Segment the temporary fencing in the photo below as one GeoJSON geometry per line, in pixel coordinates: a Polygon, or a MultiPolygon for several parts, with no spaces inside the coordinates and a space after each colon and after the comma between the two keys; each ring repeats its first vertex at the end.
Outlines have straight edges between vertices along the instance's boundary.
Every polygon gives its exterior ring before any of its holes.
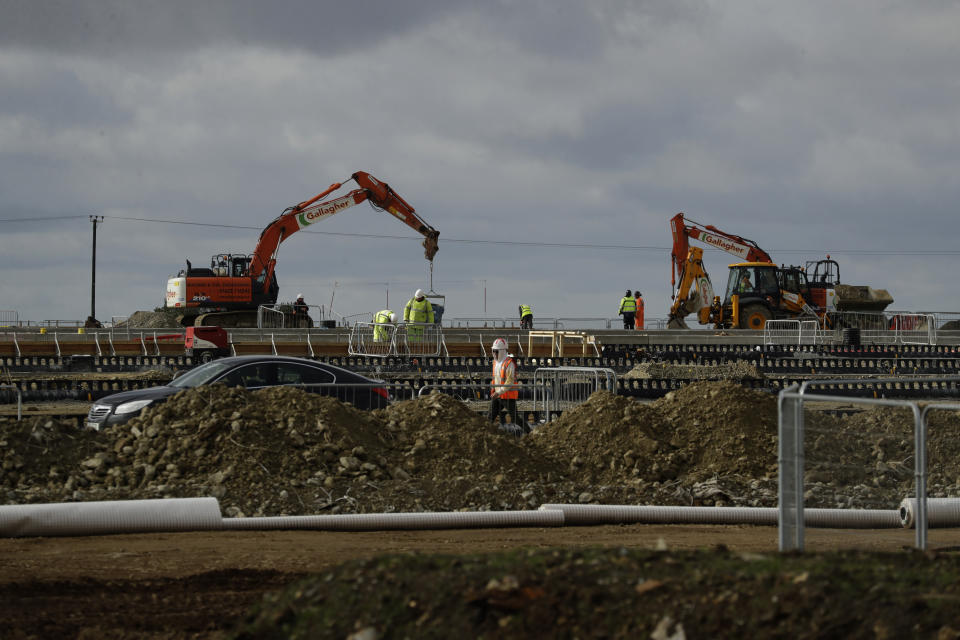
{"type": "Polygon", "coordinates": [[[323,305],[306,305],[306,313],[293,314],[294,302],[259,305],[257,317],[257,328],[262,329],[307,328],[324,325],[325,314],[323,305]]]}
{"type": "Polygon", "coordinates": [[[819,344],[823,341],[818,320],[779,319],[767,321],[764,327],[764,334],[763,339],[765,345],[810,345],[819,344]]]}
{"type": "MultiPolygon", "coordinates": [[[[613,369],[584,367],[536,368],[532,382],[504,386],[518,390],[517,412],[522,417],[533,413],[537,420],[550,421],[563,412],[586,402],[595,391],[603,389],[617,394],[617,378],[613,369]]],[[[417,395],[438,392],[453,396],[478,413],[488,413],[490,404],[490,384],[465,383],[455,380],[441,380],[434,383],[422,385],[417,395]]]]}
{"type": "Polygon", "coordinates": [[[396,343],[397,326],[389,323],[380,323],[358,322],[352,326],[348,343],[348,354],[378,357],[385,357],[397,354],[396,343]]]}
{"type": "Polygon", "coordinates": [[[613,369],[589,367],[547,367],[535,369],[533,383],[536,405],[548,421],[556,414],[586,402],[593,393],[599,390],[605,390],[617,394],[617,376],[613,369]]]}
{"type": "Polygon", "coordinates": [[[825,322],[824,337],[854,344],[937,344],[937,319],[934,314],[903,312],[838,312],[829,314],[825,322]]]}
{"type": "MultiPolygon", "coordinates": [[[[810,381],[780,391],[778,402],[778,473],[779,547],[781,551],[802,551],[804,546],[805,503],[808,499],[851,503],[850,492],[856,487],[860,492],[909,477],[911,457],[915,496],[914,502],[900,508],[905,527],[908,523],[916,528],[915,547],[926,551],[928,544],[928,527],[938,522],[928,518],[928,476],[927,441],[929,416],[935,412],[960,410],[960,404],[946,402],[920,405],[919,401],[851,397],[811,393],[811,387],[841,385],[842,380],[810,381]],[[823,426],[806,420],[807,403],[815,403],[899,408],[904,427],[896,432],[863,430],[857,433],[857,443],[838,443],[836,430],[826,421],[823,426]],[[842,446],[853,447],[857,452],[869,451],[876,463],[870,465],[825,461],[823,451],[842,446]],[[895,447],[899,457],[891,460],[885,452],[895,447]]],[[[919,379],[878,379],[878,382],[912,383],[919,379]]]]}
{"type": "Polygon", "coordinates": [[[446,347],[441,326],[433,323],[406,323],[397,325],[357,322],[351,328],[348,344],[348,354],[375,357],[382,357],[402,355],[418,357],[439,356],[446,353],[446,347]]]}

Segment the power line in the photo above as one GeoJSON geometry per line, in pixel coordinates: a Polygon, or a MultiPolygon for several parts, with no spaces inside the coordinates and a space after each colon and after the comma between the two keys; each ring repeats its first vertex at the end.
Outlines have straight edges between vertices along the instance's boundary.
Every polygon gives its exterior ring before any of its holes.
{"type": "Polygon", "coordinates": [[[0,223],[30,222],[54,220],[75,219],[85,219],[90,216],[85,215],[67,215],[63,216],[38,217],[24,218],[16,218],[0,219],[0,223]]]}
{"type": "MultiPolygon", "coordinates": [[[[598,243],[574,243],[473,239],[442,237],[441,240],[446,243],[477,244],[513,246],[643,251],[653,251],[662,252],[671,250],[670,246],[604,244],[598,243]]],[[[802,254],[806,255],[827,254],[880,255],[901,256],[953,256],[960,255],[960,249],[893,250],[879,249],[770,249],[771,252],[779,254],[802,254]]],[[[104,218],[125,221],[244,230],[263,230],[260,226],[213,223],[125,216],[105,215],[104,218]]],[[[420,240],[416,237],[382,234],[333,232],[310,230],[302,230],[301,233],[331,236],[399,240],[420,240]]],[[[34,218],[0,219],[0,223],[9,222],[26,222],[88,218],[82,214],[34,218]]],[[[707,251],[726,252],[713,247],[705,247],[707,251]]]]}

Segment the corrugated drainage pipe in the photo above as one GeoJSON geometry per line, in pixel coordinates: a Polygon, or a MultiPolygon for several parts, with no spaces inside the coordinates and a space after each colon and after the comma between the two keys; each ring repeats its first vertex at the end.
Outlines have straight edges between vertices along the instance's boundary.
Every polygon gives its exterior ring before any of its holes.
{"type": "Polygon", "coordinates": [[[195,498],[131,500],[13,505],[0,506],[0,536],[6,537],[94,535],[128,533],[212,530],[222,529],[222,519],[217,498],[195,498]]]}
{"type": "MultiPolygon", "coordinates": [[[[540,510],[559,510],[563,512],[567,525],[628,524],[747,524],[777,526],[778,522],[778,508],[739,507],[653,506],[621,505],[579,505],[545,504],[540,506],[540,510]]],[[[806,508],[804,512],[805,525],[812,527],[837,528],[901,528],[900,512],[896,510],[865,510],[806,508]]]]}
{"type": "Polygon", "coordinates": [[[547,511],[503,511],[386,513],[264,517],[236,518],[223,518],[223,528],[229,530],[309,529],[314,530],[339,531],[416,530],[510,527],[560,527],[565,525],[564,512],[557,510],[547,511]]]}
{"type": "MultiPolygon", "coordinates": [[[[927,521],[929,527],[943,527],[960,526],[960,498],[927,498],[927,521]]],[[[902,527],[907,528],[914,528],[916,523],[917,498],[906,498],[900,504],[899,515],[902,527]]]]}

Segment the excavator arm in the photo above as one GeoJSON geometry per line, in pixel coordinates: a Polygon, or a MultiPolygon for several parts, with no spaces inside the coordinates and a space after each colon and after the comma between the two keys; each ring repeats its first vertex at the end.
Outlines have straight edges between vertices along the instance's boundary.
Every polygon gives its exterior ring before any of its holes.
{"type": "Polygon", "coordinates": [[[674,296],[674,300],[668,316],[668,328],[673,329],[687,328],[684,318],[690,313],[697,312],[699,324],[707,324],[711,319],[715,306],[720,303],[715,296],[711,282],[702,262],[703,249],[693,246],[689,251],[686,262],[682,266],[680,274],[680,284],[674,296]]]}
{"type": "Polygon", "coordinates": [[[756,242],[737,235],[724,232],[711,225],[707,225],[685,220],[684,215],[681,211],[671,219],[671,228],[673,236],[672,267],[671,284],[676,285],[676,279],[683,271],[690,251],[689,240],[693,239],[709,246],[721,249],[738,257],[741,261],[750,262],[773,262],[768,253],[758,246],[756,242]]]}
{"type": "Polygon", "coordinates": [[[425,257],[431,262],[438,250],[438,231],[421,219],[413,208],[388,185],[365,172],[357,171],[351,177],[359,187],[345,195],[331,200],[317,202],[342,187],[343,183],[335,183],[316,196],[287,209],[263,230],[250,261],[250,274],[264,291],[268,290],[272,279],[280,244],[294,233],[357,204],[368,200],[375,209],[385,210],[424,236],[425,257]]]}

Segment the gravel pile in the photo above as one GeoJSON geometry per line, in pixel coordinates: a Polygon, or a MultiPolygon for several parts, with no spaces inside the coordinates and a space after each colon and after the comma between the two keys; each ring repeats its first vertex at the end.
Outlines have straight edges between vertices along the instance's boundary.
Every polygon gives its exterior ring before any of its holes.
{"type": "MultiPolygon", "coordinates": [[[[135,498],[216,496],[227,516],[469,510],[530,509],[547,502],[576,503],[776,506],[777,467],[777,398],[730,382],[696,382],[649,404],[603,392],[523,438],[507,435],[452,397],[436,393],[370,413],[290,387],[250,391],[214,386],[184,391],[125,425],[97,432],[78,430],[74,421],[60,422],[41,417],[0,420],[0,498],[5,504],[135,498]]],[[[893,508],[913,490],[913,421],[908,413],[886,409],[837,418],[811,412],[807,418],[807,505],[824,507],[893,508]]],[[[930,422],[930,496],[960,495],[960,419],[955,412],[936,412],[930,422]]]]}
{"type": "Polygon", "coordinates": [[[176,319],[177,313],[158,311],[136,311],[125,320],[119,321],[114,325],[118,327],[143,328],[156,328],[179,327],[179,324],[176,319]]]}
{"type": "Polygon", "coordinates": [[[766,377],[752,362],[739,360],[720,364],[702,365],[698,364],[690,365],[682,365],[659,362],[644,362],[635,366],[621,377],[628,379],[674,379],[697,380],[760,380],[766,377]]]}

